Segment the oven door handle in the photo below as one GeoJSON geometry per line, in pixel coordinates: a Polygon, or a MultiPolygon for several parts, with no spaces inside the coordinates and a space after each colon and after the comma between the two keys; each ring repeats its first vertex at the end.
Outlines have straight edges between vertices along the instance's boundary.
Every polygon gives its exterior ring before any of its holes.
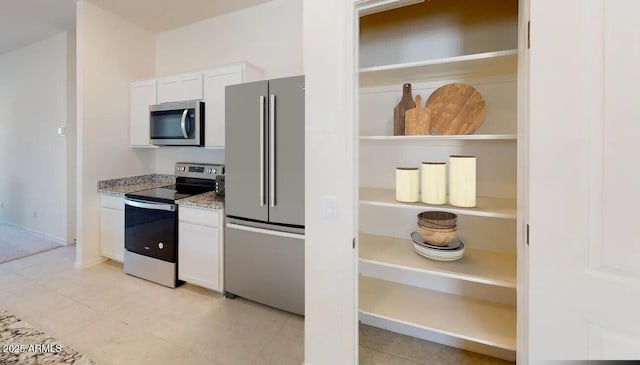
{"type": "Polygon", "coordinates": [[[127,205],[138,208],[147,209],[159,210],[168,211],[172,211],[172,212],[176,210],[176,204],[153,203],[145,202],[128,198],[124,200],[125,205],[127,205]]]}

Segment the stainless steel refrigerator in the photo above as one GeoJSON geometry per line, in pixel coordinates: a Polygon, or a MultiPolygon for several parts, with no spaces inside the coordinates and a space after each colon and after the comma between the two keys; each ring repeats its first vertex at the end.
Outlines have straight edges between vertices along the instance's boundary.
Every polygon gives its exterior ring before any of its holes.
{"type": "Polygon", "coordinates": [[[304,181],[305,177],[304,154],[305,125],[304,116],[304,76],[293,77],[226,86],[225,157],[226,172],[225,193],[225,206],[226,218],[224,248],[224,290],[228,297],[239,296],[293,313],[304,314],[304,181]]]}

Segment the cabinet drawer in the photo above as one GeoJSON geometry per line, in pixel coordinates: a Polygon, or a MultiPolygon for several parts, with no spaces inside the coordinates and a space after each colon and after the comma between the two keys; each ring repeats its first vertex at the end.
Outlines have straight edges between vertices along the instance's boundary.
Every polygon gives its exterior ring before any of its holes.
{"type": "Polygon", "coordinates": [[[210,227],[218,227],[221,211],[219,210],[214,210],[184,207],[180,206],[178,215],[181,222],[185,222],[202,225],[210,227]]]}
{"type": "Polygon", "coordinates": [[[114,209],[119,210],[124,210],[124,198],[119,196],[114,196],[102,194],[101,197],[101,205],[102,207],[114,209]]]}

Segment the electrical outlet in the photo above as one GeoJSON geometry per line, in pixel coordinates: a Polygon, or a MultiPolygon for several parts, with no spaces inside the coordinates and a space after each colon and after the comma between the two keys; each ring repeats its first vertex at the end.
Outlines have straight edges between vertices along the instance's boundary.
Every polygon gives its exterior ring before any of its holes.
{"type": "Polygon", "coordinates": [[[0,202],[0,208],[4,209],[4,202],[0,202]]]}
{"type": "Polygon", "coordinates": [[[34,211],[33,214],[33,218],[36,219],[37,217],[37,211],[34,211]]]}

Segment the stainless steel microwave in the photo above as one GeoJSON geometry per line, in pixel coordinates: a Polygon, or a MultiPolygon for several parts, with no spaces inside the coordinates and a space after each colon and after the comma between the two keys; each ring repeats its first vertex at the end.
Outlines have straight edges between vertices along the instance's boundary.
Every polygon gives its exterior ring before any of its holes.
{"type": "Polygon", "coordinates": [[[150,140],[153,145],[166,146],[204,146],[204,102],[200,100],[189,100],[191,101],[169,102],[150,106],[150,140]]]}

